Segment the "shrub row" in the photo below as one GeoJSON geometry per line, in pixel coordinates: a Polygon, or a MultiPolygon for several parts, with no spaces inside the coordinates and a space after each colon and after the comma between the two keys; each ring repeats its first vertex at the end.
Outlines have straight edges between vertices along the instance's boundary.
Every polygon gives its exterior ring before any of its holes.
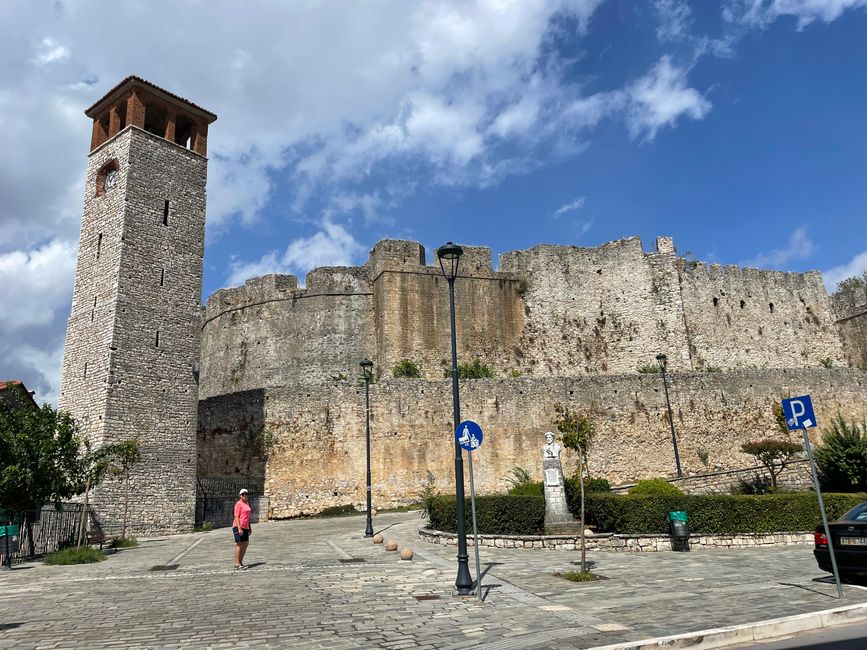
{"type": "MultiPolygon", "coordinates": [[[[785,493],[765,495],[720,495],[642,496],[593,493],[586,495],[586,513],[588,524],[595,527],[597,532],[612,532],[622,534],[665,534],[669,532],[667,513],[673,511],[687,511],[690,532],[698,534],[766,533],[788,531],[812,531],[821,521],[816,495],[812,493],[785,493]]],[[[823,494],[829,520],[835,519],[859,503],[867,499],[867,494],[837,494],[823,494]]],[[[570,510],[574,513],[580,512],[580,498],[574,485],[570,489],[567,483],[567,497],[570,510]]]]}
{"type": "MultiPolygon", "coordinates": [[[[543,496],[517,495],[488,495],[476,497],[476,515],[479,534],[524,535],[541,535],[544,531],[545,500],[543,496]]],[[[428,515],[431,528],[447,532],[457,532],[456,500],[454,495],[443,495],[433,498],[428,515]]],[[[465,510],[468,532],[472,530],[471,507],[470,500],[466,499],[465,510]]]]}

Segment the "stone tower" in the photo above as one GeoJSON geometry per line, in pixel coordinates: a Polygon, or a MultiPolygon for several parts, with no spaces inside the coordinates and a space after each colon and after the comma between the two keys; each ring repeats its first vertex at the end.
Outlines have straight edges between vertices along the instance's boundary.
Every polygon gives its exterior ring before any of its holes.
{"type": "MultiPolygon", "coordinates": [[[[128,521],[133,534],[190,531],[194,520],[196,456],[197,381],[204,238],[207,129],[217,116],[138,77],[127,77],[85,112],[94,121],[86,177],[83,215],[71,313],[68,324],[59,407],[74,414],[84,434],[98,446],[138,438],[142,457],[131,474],[128,521]]],[[[118,532],[124,509],[124,484],[117,479],[107,479],[93,492],[93,505],[104,531],[118,532]]]]}

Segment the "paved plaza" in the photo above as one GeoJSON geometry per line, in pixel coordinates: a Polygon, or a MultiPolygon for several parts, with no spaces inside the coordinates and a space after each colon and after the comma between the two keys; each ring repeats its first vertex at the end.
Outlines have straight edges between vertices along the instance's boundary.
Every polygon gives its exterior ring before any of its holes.
{"type": "Polygon", "coordinates": [[[364,517],[298,520],[255,524],[247,559],[249,571],[233,571],[231,534],[228,529],[146,540],[137,548],[119,551],[100,564],[54,567],[34,561],[0,573],[0,648],[169,647],[268,648],[583,648],[769,619],[867,601],[867,589],[846,584],[843,603],[836,598],[836,587],[815,566],[810,547],[676,553],[588,553],[594,571],[608,579],[589,583],[570,583],[553,573],[577,568],[579,552],[482,548],[481,553],[485,602],[452,596],[456,549],[419,542],[417,530],[424,523],[418,512],[385,514],[375,517],[375,529],[417,554],[408,562],[363,538],[364,517]]]}

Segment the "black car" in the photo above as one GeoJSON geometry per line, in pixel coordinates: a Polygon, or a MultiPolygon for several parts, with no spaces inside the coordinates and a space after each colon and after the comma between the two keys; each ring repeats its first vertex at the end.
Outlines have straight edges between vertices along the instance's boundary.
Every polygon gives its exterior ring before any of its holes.
{"type": "MultiPolygon", "coordinates": [[[[867,502],[863,502],[855,507],[833,522],[828,522],[836,561],[841,576],[854,576],[867,577],[867,502]]],[[[814,555],[820,568],[824,571],[832,572],[832,566],[824,526],[820,525],[816,529],[814,535],[815,546],[814,555]]]]}

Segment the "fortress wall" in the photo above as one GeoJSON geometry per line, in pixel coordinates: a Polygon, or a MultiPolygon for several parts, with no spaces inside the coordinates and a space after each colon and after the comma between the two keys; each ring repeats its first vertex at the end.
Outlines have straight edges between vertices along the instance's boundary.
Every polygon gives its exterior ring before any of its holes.
{"type": "Polygon", "coordinates": [[[818,367],[822,359],[829,359],[836,367],[843,364],[842,348],[828,299],[819,272],[801,274],[714,265],[709,270],[705,264],[678,260],[685,318],[689,332],[690,350],[695,368],[713,366],[727,369],[750,367],[818,367]]]}
{"type": "Polygon", "coordinates": [[[373,351],[372,294],[360,268],[318,268],[308,275],[308,288],[299,291],[293,276],[267,276],[250,281],[242,288],[217,291],[208,301],[202,333],[202,358],[200,378],[200,395],[203,399],[214,395],[299,382],[318,384],[327,383],[340,372],[350,379],[358,374],[358,362],[373,351]]]}
{"type": "Polygon", "coordinates": [[[634,372],[638,366],[655,362],[654,356],[661,351],[667,353],[671,369],[689,369],[690,365],[673,252],[644,254],[639,238],[629,238],[594,248],[584,248],[542,245],[529,250],[506,253],[500,256],[500,270],[516,275],[525,287],[526,327],[520,346],[525,353],[521,369],[534,376],[571,376],[589,374],[610,374],[634,372]]]}
{"type": "Polygon", "coordinates": [[[867,292],[862,286],[861,290],[853,288],[845,290],[839,290],[831,296],[832,307],[836,320],[836,325],[842,341],[847,364],[852,367],[867,368],[867,292]]]}
{"type": "MultiPolygon", "coordinates": [[[[631,375],[560,379],[504,379],[461,381],[462,416],[480,422],[485,432],[484,445],[474,458],[476,487],[480,494],[506,490],[510,470],[517,465],[529,469],[536,479],[541,479],[540,449],[544,431],[553,429],[554,405],[559,402],[591,415],[598,430],[590,451],[589,471],[617,483],[674,474],[673,454],[659,375],[631,375]]],[[[199,441],[220,439],[221,453],[199,458],[199,476],[218,476],[228,472],[224,457],[240,458],[244,427],[249,431],[251,419],[263,403],[262,421],[266,430],[275,434],[278,441],[268,459],[265,485],[273,518],[314,513],[328,506],[364,502],[364,390],[357,385],[342,382],[330,391],[311,391],[301,387],[267,389],[260,403],[237,396],[218,396],[200,403],[199,441]],[[239,442],[232,451],[233,435],[239,442]]],[[[672,373],[671,396],[683,467],[686,474],[753,466],[754,460],[738,451],[743,441],[777,435],[770,404],[784,395],[812,394],[819,422],[825,425],[838,410],[846,417],[867,418],[867,391],[864,373],[847,369],[804,369],[711,373],[672,373]],[[708,467],[699,461],[699,450],[709,453],[708,467]]],[[[430,469],[441,492],[454,491],[450,382],[446,381],[396,380],[371,385],[372,480],[375,508],[395,506],[418,500],[430,469]]],[[[569,476],[575,469],[568,451],[563,451],[564,470],[569,476]]]]}

